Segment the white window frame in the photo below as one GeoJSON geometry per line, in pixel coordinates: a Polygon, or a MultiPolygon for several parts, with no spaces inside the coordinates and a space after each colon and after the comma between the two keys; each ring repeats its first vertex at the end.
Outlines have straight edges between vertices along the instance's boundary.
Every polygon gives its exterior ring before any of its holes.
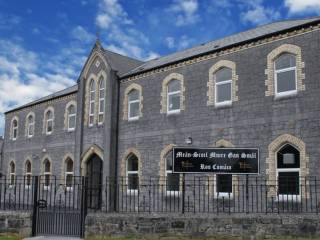
{"type": "Polygon", "coordinates": [[[27,134],[28,138],[32,138],[34,136],[34,132],[35,128],[34,129],[35,121],[34,117],[35,116],[29,115],[27,119],[28,123],[27,130],[27,134]],[[33,129],[33,134],[30,134],[30,127],[34,128],[33,129]],[[30,116],[31,116],[32,120],[32,122],[29,121],[30,116]]]}
{"type": "Polygon", "coordinates": [[[12,122],[12,139],[13,141],[17,140],[18,136],[18,124],[19,124],[17,119],[14,119],[12,122]],[[15,127],[14,125],[14,121],[15,122],[17,123],[15,127]]]}
{"type": "Polygon", "coordinates": [[[171,114],[180,113],[181,111],[181,96],[182,98],[181,93],[181,81],[177,79],[172,79],[172,80],[168,82],[167,87],[167,114],[171,114]],[[170,110],[169,105],[170,107],[170,96],[174,96],[172,95],[179,95],[179,101],[180,99],[179,105],[179,109],[170,110]],[[169,92],[169,84],[174,80],[179,81],[180,85],[180,90],[172,92],[169,92]]]}
{"type": "Polygon", "coordinates": [[[72,159],[68,159],[68,157],[65,162],[65,183],[66,189],[67,191],[71,191],[73,190],[73,186],[69,187],[68,185],[67,187],[67,177],[68,175],[72,175],[72,180],[74,176],[74,171],[70,172],[67,171],[67,161],[72,161],[72,169],[74,169],[74,161],[72,159]]]}
{"type": "Polygon", "coordinates": [[[53,122],[54,114],[52,110],[48,110],[46,113],[46,135],[51,135],[53,131],[53,122]],[[51,131],[48,131],[49,123],[50,121],[52,126],[51,128],[51,131]],[[51,112],[52,117],[50,118],[48,118],[48,113],[51,112]]]}
{"type": "Polygon", "coordinates": [[[104,95],[103,99],[101,96],[101,91],[105,91],[105,84],[103,76],[100,80],[99,85],[99,106],[98,110],[99,108],[98,117],[98,123],[99,125],[103,124],[104,120],[105,102],[105,92],[104,95]],[[101,102],[103,102],[103,110],[101,113],[100,108],[102,104],[101,102]],[[100,89],[102,81],[103,83],[103,88],[101,88],[100,89]],[[102,116],[102,120],[100,123],[100,116],[102,116]]]}
{"type": "Polygon", "coordinates": [[[70,105],[67,110],[68,114],[68,131],[74,131],[76,126],[76,109],[75,105],[71,105],[70,105]],[[73,117],[74,117],[75,121],[74,119],[74,127],[70,127],[70,118],[73,117]],[[71,107],[73,106],[75,109],[75,113],[71,114],[70,113],[70,107],[71,107]]]}
{"type": "MultiPolygon", "coordinates": [[[[223,173],[219,174],[217,174],[215,175],[214,192],[214,197],[219,199],[222,198],[233,199],[233,179],[232,180],[231,178],[232,187],[232,191],[231,193],[225,192],[219,192],[217,191],[218,187],[217,188],[218,184],[218,175],[226,175],[223,173]]],[[[231,176],[232,179],[234,175],[230,174],[231,176]]]]}
{"type": "Polygon", "coordinates": [[[89,90],[89,106],[88,119],[88,123],[89,127],[92,127],[94,124],[95,106],[95,95],[96,89],[94,85],[95,85],[95,81],[93,80],[90,81],[89,90]],[[94,90],[93,91],[92,86],[94,86],[94,90]],[[93,110],[91,106],[91,105],[93,104],[93,110]],[[92,95],[94,95],[94,96],[92,100],[92,95]],[[91,123],[91,118],[93,119],[91,123]]]}
{"type": "Polygon", "coordinates": [[[127,194],[132,195],[137,195],[139,191],[139,173],[138,175],[139,169],[139,161],[137,157],[138,163],[138,170],[134,171],[129,171],[128,168],[128,161],[130,157],[131,157],[133,156],[129,156],[126,161],[126,178],[127,184],[126,182],[127,186],[127,194]],[[137,189],[129,189],[129,175],[132,174],[136,174],[138,177],[138,185],[137,189]]]}
{"type": "Polygon", "coordinates": [[[12,160],[9,165],[9,188],[14,187],[16,183],[16,165],[12,160]],[[11,164],[15,165],[14,166],[14,170],[12,173],[11,168],[11,164]],[[12,177],[13,179],[13,184],[12,181],[12,177]]]}
{"type": "MultiPolygon", "coordinates": [[[[222,82],[217,82],[216,75],[216,74],[219,70],[223,69],[221,68],[214,73],[215,75],[214,77],[215,81],[215,106],[225,106],[232,105],[232,91],[233,93],[232,87],[233,89],[232,79],[228,80],[220,81],[222,82]],[[231,85],[230,89],[230,93],[231,99],[226,101],[218,102],[218,86],[221,85],[226,85],[224,84],[229,84],[231,85]]],[[[222,67],[231,71],[231,75],[233,70],[227,67],[222,67]]]]}
{"type": "Polygon", "coordinates": [[[50,190],[51,178],[50,180],[52,173],[51,174],[52,166],[52,162],[51,164],[50,160],[46,159],[43,163],[43,172],[44,180],[43,189],[46,190],[50,190]],[[45,161],[48,161],[50,165],[50,171],[48,172],[46,172],[45,163],[45,161]],[[46,185],[46,176],[49,176],[49,180],[48,184],[50,185],[46,185]]]}
{"type": "Polygon", "coordinates": [[[26,189],[30,189],[32,185],[32,165],[31,161],[27,160],[25,164],[25,187],[26,189]],[[26,167],[27,163],[28,161],[30,164],[30,172],[28,172],[27,165],[26,167]],[[30,176],[30,184],[28,184],[28,176],[30,176]]]}
{"type": "Polygon", "coordinates": [[[138,120],[140,116],[140,94],[139,90],[135,89],[132,90],[138,91],[139,96],[137,100],[129,100],[131,98],[129,98],[131,90],[128,94],[128,119],[130,121],[134,120],[138,120]],[[133,103],[139,103],[139,111],[137,116],[131,117],[130,118],[131,108],[131,104],[135,104],[133,103]]]}
{"type": "Polygon", "coordinates": [[[274,70],[275,88],[275,95],[276,97],[280,97],[287,96],[296,95],[298,91],[297,88],[297,66],[286,68],[278,70],[276,70],[276,60],[278,59],[275,59],[273,65],[274,63],[274,70]],[[294,70],[295,72],[295,90],[291,90],[282,92],[278,92],[277,85],[278,85],[278,81],[277,77],[278,73],[282,73],[291,71],[294,70]]]}

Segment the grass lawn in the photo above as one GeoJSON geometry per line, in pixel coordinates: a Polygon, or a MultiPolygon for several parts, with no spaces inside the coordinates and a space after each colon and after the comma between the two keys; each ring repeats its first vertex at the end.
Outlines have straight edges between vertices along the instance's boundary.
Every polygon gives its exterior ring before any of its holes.
{"type": "Polygon", "coordinates": [[[21,240],[21,238],[17,236],[12,235],[14,236],[10,236],[0,235],[0,240],[21,240]]]}

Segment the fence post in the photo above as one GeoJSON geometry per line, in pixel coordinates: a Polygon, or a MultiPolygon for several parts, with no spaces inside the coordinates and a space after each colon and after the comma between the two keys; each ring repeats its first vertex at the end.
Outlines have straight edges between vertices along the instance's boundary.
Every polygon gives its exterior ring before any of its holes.
{"type": "Polygon", "coordinates": [[[186,213],[185,212],[185,173],[183,173],[182,180],[182,214],[186,213]]]}
{"type": "Polygon", "coordinates": [[[33,188],[34,186],[33,199],[33,207],[32,224],[32,236],[35,236],[36,234],[36,230],[37,214],[37,210],[38,194],[38,188],[39,178],[38,176],[34,176],[34,181],[33,188]]]}
{"type": "Polygon", "coordinates": [[[249,176],[250,175],[246,174],[246,213],[249,213],[249,176]]]}

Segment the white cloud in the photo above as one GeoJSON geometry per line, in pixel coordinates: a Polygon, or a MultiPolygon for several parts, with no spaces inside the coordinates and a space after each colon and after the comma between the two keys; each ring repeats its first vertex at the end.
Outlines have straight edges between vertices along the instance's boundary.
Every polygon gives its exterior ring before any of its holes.
{"type": "Polygon", "coordinates": [[[100,0],[99,9],[98,13],[96,17],[96,24],[101,30],[102,36],[106,36],[105,37],[107,44],[103,44],[109,49],[118,53],[132,57],[140,59],[147,60],[158,55],[157,53],[147,50],[147,46],[149,45],[149,39],[140,31],[135,28],[133,20],[129,17],[127,12],[123,8],[117,0],[100,0]]]}
{"type": "Polygon", "coordinates": [[[166,42],[168,48],[171,49],[181,50],[185,49],[189,47],[194,43],[194,39],[190,38],[185,35],[182,36],[176,39],[175,38],[170,36],[165,38],[165,42],[166,42]]]}
{"type": "Polygon", "coordinates": [[[169,7],[169,11],[176,15],[176,19],[175,24],[177,26],[183,26],[193,24],[200,20],[200,18],[198,14],[197,15],[198,5],[198,1],[196,0],[174,0],[174,3],[169,7]]]}
{"type": "Polygon", "coordinates": [[[289,8],[289,12],[292,13],[311,12],[316,12],[320,13],[320,1],[318,0],[285,0],[285,6],[289,8]]]}
{"type": "Polygon", "coordinates": [[[20,17],[15,15],[5,14],[0,13],[0,29],[10,29],[14,27],[20,23],[21,22],[21,18],[20,17]]]}
{"type": "Polygon", "coordinates": [[[168,48],[173,49],[175,46],[175,39],[172,37],[166,37],[165,40],[166,43],[168,48]]]}
{"type": "Polygon", "coordinates": [[[84,27],[80,26],[76,26],[71,32],[71,37],[85,43],[89,43],[94,41],[95,37],[94,35],[87,31],[84,27]]]}

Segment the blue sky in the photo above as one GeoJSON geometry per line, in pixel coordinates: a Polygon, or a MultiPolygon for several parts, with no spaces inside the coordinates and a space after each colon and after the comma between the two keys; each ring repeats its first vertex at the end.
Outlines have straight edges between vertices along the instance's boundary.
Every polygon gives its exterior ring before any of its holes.
{"type": "Polygon", "coordinates": [[[320,14],[320,0],[73,0],[63,1],[59,0],[51,1],[30,0],[26,1],[16,0],[0,0],[0,135],[2,135],[4,124],[3,113],[7,110],[75,84],[84,63],[94,43],[98,32],[104,48],[142,60],[146,60],[161,56],[219,38],[263,24],[278,20],[309,17],[320,14]]]}

